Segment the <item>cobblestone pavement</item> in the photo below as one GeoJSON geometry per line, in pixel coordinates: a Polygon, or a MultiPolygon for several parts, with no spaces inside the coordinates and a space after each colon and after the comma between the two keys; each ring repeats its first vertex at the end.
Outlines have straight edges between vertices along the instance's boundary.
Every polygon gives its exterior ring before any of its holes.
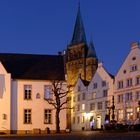
{"type": "Polygon", "coordinates": [[[24,140],[140,140],[140,132],[108,132],[92,131],[84,131],[82,132],[75,132],[64,134],[56,134],[40,135],[17,135],[19,136],[15,135],[0,135],[0,140],[21,140],[19,139],[24,140]]]}

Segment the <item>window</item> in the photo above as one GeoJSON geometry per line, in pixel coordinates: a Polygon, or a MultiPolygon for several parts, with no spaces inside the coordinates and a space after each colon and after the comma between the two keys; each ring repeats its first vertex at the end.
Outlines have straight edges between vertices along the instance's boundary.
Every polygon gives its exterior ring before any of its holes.
{"type": "Polygon", "coordinates": [[[137,76],[136,79],[136,85],[139,85],[140,83],[140,76],[137,76]]]}
{"type": "Polygon", "coordinates": [[[122,103],[123,101],[123,94],[119,94],[121,95],[118,95],[118,103],[122,103]]]}
{"type": "Polygon", "coordinates": [[[38,92],[36,95],[36,99],[40,99],[40,94],[38,92]]]}
{"type": "Polygon", "coordinates": [[[78,94],[77,101],[80,101],[80,94],[78,94]]]}
{"type": "Polygon", "coordinates": [[[6,114],[2,114],[2,116],[3,120],[7,120],[7,115],[6,114]]]}
{"type": "Polygon", "coordinates": [[[102,87],[105,87],[106,85],[106,81],[102,81],[102,87]]]}
{"type": "Polygon", "coordinates": [[[137,65],[134,65],[130,66],[130,72],[136,71],[137,69],[137,65]]]}
{"type": "Polygon", "coordinates": [[[90,110],[95,110],[95,103],[90,103],[90,110]]]}
{"type": "Polygon", "coordinates": [[[85,100],[85,93],[82,93],[82,100],[85,100]]]}
{"type": "Polygon", "coordinates": [[[132,99],[132,92],[128,93],[125,93],[125,101],[128,102],[126,101],[131,101],[132,99]]]}
{"type": "Polygon", "coordinates": [[[85,104],[82,104],[82,109],[84,112],[85,108],[85,104]]]}
{"type": "Polygon", "coordinates": [[[121,109],[119,110],[118,111],[118,120],[121,121],[122,121],[124,116],[123,115],[123,110],[121,109]]]}
{"type": "Polygon", "coordinates": [[[126,111],[126,116],[127,120],[133,120],[133,109],[131,108],[127,108],[126,111]]]}
{"type": "Polygon", "coordinates": [[[103,90],[103,97],[107,97],[108,95],[108,90],[103,90]]]}
{"type": "Polygon", "coordinates": [[[118,89],[123,88],[123,81],[118,81],[118,89]]]}
{"type": "Polygon", "coordinates": [[[97,83],[93,83],[93,89],[96,89],[97,87],[97,83]]]}
{"type": "Polygon", "coordinates": [[[127,87],[133,86],[132,85],[132,78],[128,78],[130,79],[127,79],[127,87]]]}
{"type": "Polygon", "coordinates": [[[139,111],[140,113],[139,108],[138,106],[136,109],[136,118],[139,118],[140,117],[139,113],[140,115],[139,111]]]}
{"type": "Polygon", "coordinates": [[[82,123],[85,123],[85,116],[82,116],[82,123]]]}
{"type": "Polygon", "coordinates": [[[78,87],[78,91],[81,91],[81,87],[79,85],[78,87]]]}
{"type": "Polygon", "coordinates": [[[80,105],[77,105],[77,111],[80,111],[80,105]]]}
{"type": "Polygon", "coordinates": [[[52,97],[51,90],[52,92],[52,86],[50,85],[45,85],[44,88],[44,98],[47,99],[51,99],[52,97]]]}
{"type": "Polygon", "coordinates": [[[31,112],[32,114],[31,109],[25,109],[24,112],[24,124],[31,124],[31,112]]]}
{"type": "Polygon", "coordinates": [[[105,109],[106,109],[110,106],[110,102],[109,101],[105,101],[105,109]]]}
{"type": "Polygon", "coordinates": [[[78,115],[77,120],[78,125],[80,122],[80,117],[78,115]]]}
{"type": "Polygon", "coordinates": [[[94,93],[91,93],[91,99],[95,99],[96,95],[95,91],[94,93]]]}
{"type": "Polygon", "coordinates": [[[135,96],[135,100],[139,100],[140,98],[140,91],[136,91],[135,96]]]}
{"type": "Polygon", "coordinates": [[[73,117],[73,124],[75,124],[75,117],[73,117]]]}
{"type": "Polygon", "coordinates": [[[51,124],[52,122],[52,110],[48,109],[45,109],[44,112],[44,123],[47,124],[51,124]]]}
{"type": "Polygon", "coordinates": [[[30,100],[31,98],[32,90],[32,86],[30,85],[24,85],[24,99],[26,100],[30,100]]]}
{"type": "Polygon", "coordinates": [[[101,110],[102,108],[102,102],[98,102],[98,109],[101,110]]]}

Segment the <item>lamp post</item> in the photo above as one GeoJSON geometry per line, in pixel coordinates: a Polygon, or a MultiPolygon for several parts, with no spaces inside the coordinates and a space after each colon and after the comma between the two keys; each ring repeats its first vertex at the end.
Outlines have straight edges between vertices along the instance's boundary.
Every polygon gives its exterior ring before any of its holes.
{"type": "Polygon", "coordinates": [[[114,96],[112,96],[112,120],[114,123],[115,117],[115,112],[114,114],[115,109],[114,100],[114,96]]]}

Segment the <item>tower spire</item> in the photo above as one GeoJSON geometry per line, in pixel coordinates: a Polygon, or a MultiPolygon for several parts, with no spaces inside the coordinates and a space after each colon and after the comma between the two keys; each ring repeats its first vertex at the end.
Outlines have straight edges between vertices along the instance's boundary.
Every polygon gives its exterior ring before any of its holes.
{"type": "Polygon", "coordinates": [[[70,45],[75,45],[81,43],[86,43],[86,37],[84,28],[82,19],[81,15],[80,6],[80,2],[79,0],[78,9],[78,10],[75,24],[74,29],[73,35],[70,45]]]}
{"type": "Polygon", "coordinates": [[[92,57],[97,58],[96,52],[94,46],[93,42],[92,37],[91,37],[89,45],[87,57],[92,57]]]}

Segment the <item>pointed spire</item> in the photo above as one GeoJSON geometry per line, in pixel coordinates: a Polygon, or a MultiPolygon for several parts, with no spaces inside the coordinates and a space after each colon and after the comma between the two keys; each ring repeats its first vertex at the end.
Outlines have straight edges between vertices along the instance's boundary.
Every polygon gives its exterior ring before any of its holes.
{"type": "Polygon", "coordinates": [[[91,38],[89,45],[87,57],[89,57],[87,58],[92,57],[97,58],[96,52],[94,47],[93,40],[91,38]]]}
{"type": "Polygon", "coordinates": [[[79,2],[77,15],[75,25],[72,39],[70,45],[73,45],[81,43],[86,43],[86,37],[84,28],[82,19],[81,15],[80,6],[80,2],[79,2]]]}

